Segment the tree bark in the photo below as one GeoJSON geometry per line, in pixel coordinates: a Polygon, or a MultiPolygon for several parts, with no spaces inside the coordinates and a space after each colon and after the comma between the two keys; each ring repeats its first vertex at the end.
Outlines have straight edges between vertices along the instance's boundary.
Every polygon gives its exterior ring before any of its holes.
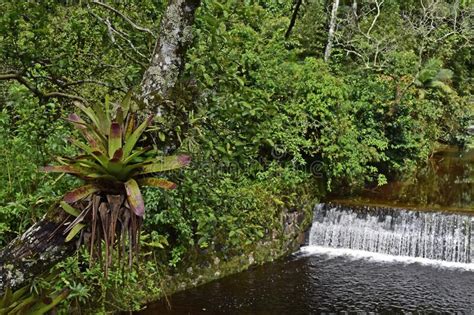
{"type": "Polygon", "coordinates": [[[324,61],[327,62],[329,61],[331,53],[333,43],[337,17],[337,12],[339,5],[339,0],[334,0],[333,3],[331,13],[330,21],[329,25],[328,38],[327,44],[325,50],[324,57],[324,61]]]}
{"type": "Polygon", "coordinates": [[[144,74],[141,85],[141,99],[146,105],[147,110],[159,115],[162,109],[161,105],[168,99],[170,93],[176,84],[183,68],[186,52],[192,41],[192,28],[195,12],[200,3],[200,0],[171,0],[162,19],[160,33],[155,46],[150,65],[144,74]]]}
{"type": "MultiPolygon", "coordinates": [[[[59,207],[54,207],[47,213],[43,219],[32,226],[22,235],[18,237],[0,251],[0,294],[4,292],[7,287],[14,289],[19,288],[36,276],[48,271],[53,265],[71,254],[75,249],[74,242],[65,243],[65,235],[63,235],[67,214],[59,207]]],[[[194,20],[195,11],[200,4],[200,0],[171,0],[162,18],[161,28],[151,60],[151,64],[144,74],[141,86],[142,90],[141,96],[146,105],[145,111],[156,113],[160,107],[160,102],[167,99],[168,94],[177,82],[184,65],[185,54],[191,42],[192,36],[191,28],[194,20]]]]}
{"type": "Polygon", "coordinates": [[[294,26],[295,25],[299,10],[302,3],[302,0],[297,0],[292,16],[290,22],[289,26],[286,33],[285,34],[285,38],[289,38],[289,37],[294,26]]]}
{"type": "Polygon", "coordinates": [[[67,213],[59,207],[53,207],[43,219],[33,225],[22,235],[18,237],[0,251],[0,293],[4,292],[6,288],[17,289],[36,276],[46,271],[56,263],[71,254],[75,249],[75,243],[71,242],[65,243],[65,236],[63,233],[66,227],[65,223],[68,217],[67,213]]]}

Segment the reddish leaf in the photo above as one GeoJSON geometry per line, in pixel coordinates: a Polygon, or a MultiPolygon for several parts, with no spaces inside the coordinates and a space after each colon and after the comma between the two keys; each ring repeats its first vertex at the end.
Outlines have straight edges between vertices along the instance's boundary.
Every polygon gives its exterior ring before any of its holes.
{"type": "Polygon", "coordinates": [[[111,158],[113,157],[115,152],[122,147],[122,130],[121,125],[115,122],[111,123],[108,146],[109,157],[111,158]]]}
{"type": "Polygon", "coordinates": [[[70,115],[69,113],[67,120],[74,124],[78,129],[86,129],[87,127],[85,126],[86,124],[84,120],[78,115],[75,113],[71,113],[70,115]]]}
{"type": "Polygon", "coordinates": [[[137,216],[142,217],[144,214],[144,210],[145,210],[143,198],[140,191],[139,187],[137,183],[134,179],[131,179],[124,183],[126,189],[127,197],[128,202],[132,210],[137,216]]]}
{"type": "Polygon", "coordinates": [[[68,203],[73,203],[82,199],[86,197],[99,190],[99,188],[93,185],[85,185],[67,193],[64,197],[64,201],[68,203]]]}
{"type": "Polygon", "coordinates": [[[123,150],[124,149],[120,148],[118,149],[117,149],[113,155],[112,161],[120,161],[122,159],[123,155],[123,150]]]}
{"type": "Polygon", "coordinates": [[[80,174],[82,173],[81,169],[68,165],[62,165],[58,166],[48,166],[42,167],[41,166],[40,171],[48,173],[56,172],[74,174],[80,174]]]}

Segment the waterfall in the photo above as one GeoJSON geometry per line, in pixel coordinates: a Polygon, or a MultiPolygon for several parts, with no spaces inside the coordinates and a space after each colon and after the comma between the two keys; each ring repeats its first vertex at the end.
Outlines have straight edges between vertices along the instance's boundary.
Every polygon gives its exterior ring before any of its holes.
{"type": "Polygon", "coordinates": [[[474,262],[474,217],[460,214],[450,214],[438,212],[428,212],[376,207],[354,207],[331,204],[318,204],[315,209],[314,218],[309,237],[309,245],[330,248],[343,248],[399,256],[417,257],[429,259],[460,263],[469,263],[474,262]]]}

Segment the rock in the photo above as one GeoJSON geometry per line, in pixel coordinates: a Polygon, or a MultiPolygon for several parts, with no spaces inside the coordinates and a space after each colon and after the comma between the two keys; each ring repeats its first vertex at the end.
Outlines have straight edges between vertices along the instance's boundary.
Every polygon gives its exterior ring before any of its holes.
{"type": "Polygon", "coordinates": [[[248,261],[251,266],[255,261],[254,256],[253,258],[253,254],[252,252],[249,256],[248,261]]]}

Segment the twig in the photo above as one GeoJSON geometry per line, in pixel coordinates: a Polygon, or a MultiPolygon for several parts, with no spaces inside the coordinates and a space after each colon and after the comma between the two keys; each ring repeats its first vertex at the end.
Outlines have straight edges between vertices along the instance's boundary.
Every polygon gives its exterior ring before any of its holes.
{"type": "Polygon", "coordinates": [[[79,96],[61,92],[56,91],[52,92],[44,92],[39,89],[19,72],[10,72],[8,73],[0,74],[0,80],[15,80],[23,85],[39,98],[67,98],[75,100],[85,104],[88,102],[83,98],[79,96]]]}
{"type": "Polygon", "coordinates": [[[376,0],[375,2],[377,10],[376,16],[374,18],[368,30],[367,29],[366,37],[370,38],[370,33],[373,28],[374,27],[376,22],[380,15],[380,8],[384,1],[382,1],[379,3],[380,2],[376,0]]]}
{"type": "Polygon", "coordinates": [[[105,24],[107,28],[109,36],[112,42],[120,51],[131,60],[135,62],[143,67],[146,67],[146,64],[132,57],[124,51],[124,49],[116,42],[115,38],[114,33],[127,42],[133,51],[137,54],[142,58],[144,59],[148,59],[144,54],[138,51],[138,50],[130,40],[124,34],[124,33],[114,28],[108,19],[106,20],[105,20],[90,10],[88,12],[101,22],[105,24]]]}
{"type": "Polygon", "coordinates": [[[96,1],[92,1],[91,3],[101,6],[115,13],[121,17],[127,22],[134,28],[137,30],[148,33],[149,34],[155,38],[157,36],[154,32],[147,28],[140,26],[136,24],[129,18],[121,12],[118,10],[102,2],[96,1]]]}

